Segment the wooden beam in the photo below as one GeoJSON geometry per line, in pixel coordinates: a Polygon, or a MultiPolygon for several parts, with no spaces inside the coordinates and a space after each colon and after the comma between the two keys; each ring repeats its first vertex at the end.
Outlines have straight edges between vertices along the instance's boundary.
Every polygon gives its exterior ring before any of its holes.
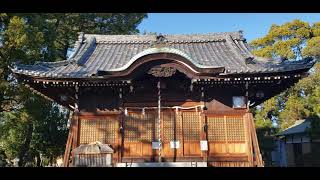
{"type": "Polygon", "coordinates": [[[125,127],[124,120],[125,120],[124,113],[124,109],[123,96],[124,98],[123,94],[122,89],[120,93],[119,91],[118,101],[119,111],[118,113],[120,113],[119,116],[119,120],[120,120],[118,124],[119,124],[121,128],[118,132],[118,144],[117,148],[118,154],[118,162],[121,163],[124,155],[124,131],[125,127]],[[120,94],[121,92],[121,96],[120,94]]]}
{"type": "Polygon", "coordinates": [[[256,166],[260,167],[264,167],[264,165],[260,151],[259,147],[258,140],[256,132],[256,130],[254,122],[253,116],[250,112],[249,116],[251,127],[251,134],[253,146],[254,150],[256,166]]]}
{"type": "Polygon", "coordinates": [[[74,149],[78,146],[79,140],[78,141],[79,135],[79,119],[78,112],[77,109],[74,113],[72,120],[73,118],[73,127],[72,125],[73,131],[73,138],[72,149],[74,149]]]}
{"type": "Polygon", "coordinates": [[[70,155],[71,151],[71,147],[73,139],[73,122],[71,121],[69,132],[69,133],[66,145],[64,156],[63,163],[64,167],[69,167],[70,155]]]}
{"type": "Polygon", "coordinates": [[[70,162],[74,156],[72,151],[77,147],[79,142],[78,139],[79,138],[78,133],[78,126],[79,126],[77,113],[74,112],[72,116],[71,121],[69,133],[67,142],[64,157],[64,167],[68,167],[70,166],[70,162]]]}
{"type": "Polygon", "coordinates": [[[246,135],[247,139],[246,140],[247,144],[247,148],[248,160],[249,164],[251,167],[254,166],[253,163],[253,152],[252,143],[251,132],[252,130],[250,124],[251,124],[250,120],[249,113],[246,113],[244,116],[246,131],[246,135]]]}
{"type": "Polygon", "coordinates": [[[203,140],[207,141],[208,145],[208,150],[203,152],[202,150],[203,159],[206,163],[208,161],[209,145],[207,134],[207,130],[208,128],[207,123],[207,119],[203,112],[202,111],[198,112],[200,113],[200,123],[201,137],[202,135],[201,140],[203,140]]]}
{"type": "Polygon", "coordinates": [[[209,110],[205,112],[205,114],[207,117],[222,116],[226,115],[229,116],[233,116],[231,115],[236,116],[243,115],[245,114],[247,110],[245,109],[231,109],[233,110],[225,111],[211,111],[213,110],[209,111],[209,110]]]}

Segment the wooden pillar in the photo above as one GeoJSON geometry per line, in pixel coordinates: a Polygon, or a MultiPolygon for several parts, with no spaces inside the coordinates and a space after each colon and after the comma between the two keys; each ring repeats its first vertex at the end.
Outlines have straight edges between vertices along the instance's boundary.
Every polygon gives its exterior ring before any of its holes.
{"type": "Polygon", "coordinates": [[[252,131],[251,127],[250,123],[251,125],[249,114],[251,114],[247,112],[244,116],[245,125],[246,129],[246,134],[247,150],[249,166],[251,167],[254,166],[253,161],[253,153],[252,140],[251,131],[252,131]]]}
{"type": "Polygon", "coordinates": [[[203,140],[207,141],[208,145],[208,150],[207,150],[203,152],[202,151],[203,155],[203,161],[207,162],[208,160],[209,145],[208,138],[208,134],[207,136],[208,131],[207,118],[203,112],[204,111],[201,111],[200,116],[201,120],[200,123],[201,121],[200,126],[202,127],[201,130],[201,140],[203,140]]]}
{"type": "Polygon", "coordinates": [[[73,149],[77,147],[79,144],[79,139],[78,141],[79,135],[79,108],[78,110],[79,106],[79,88],[77,84],[75,87],[75,100],[76,98],[75,107],[73,120],[74,122],[73,126],[74,130],[74,138],[73,149]]]}
{"type": "Polygon", "coordinates": [[[72,117],[73,124],[72,122],[73,126],[72,124],[73,134],[73,138],[72,149],[74,149],[79,146],[79,112],[77,108],[74,112],[73,119],[72,117]]]}
{"type": "MultiPolygon", "coordinates": [[[[199,113],[200,119],[200,130],[201,140],[206,140],[207,142],[208,149],[206,151],[202,151],[201,149],[201,153],[203,157],[203,161],[207,162],[208,160],[209,147],[209,143],[207,137],[207,127],[208,129],[207,123],[207,119],[204,112],[204,108],[206,110],[205,95],[204,87],[201,87],[201,105],[203,105],[203,108],[201,108],[199,113]]],[[[192,85],[192,82],[191,83],[192,85]]],[[[201,144],[200,145],[201,147],[201,144]]]]}
{"type": "Polygon", "coordinates": [[[118,103],[121,114],[119,116],[119,123],[120,127],[118,135],[119,135],[118,142],[117,150],[118,154],[118,162],[122,162],[122,160],[124,153],[124,118],[123,95],[122,88],[120,88],[119,93],[119,103],[118,103]]]}
{"type": "Polygon", "coordinates": [[[254,121],[253,115],[249,111],[250,102],[248,97],[249,93],[249,82],[246,82],[245,87],[246,91],[245,95],[247,103],[247,112],[245,116],[247,120],[249,134],[248,139],[250,144],[248,144],[249,158],[249,162],[251,166],[254,166],[263,167],[263,163],[259,147],[254,121]],[[253,158],[253,152],[254,153],[255,161],[253,158]]]}
{"type": "Polygon", "coordinates": [[[72,117],[73,116],[71,113],[69,120],[70,120],[70,124],[69,133],[66,145],[63,161],[63,165],[64,167],[68,167],[69,166],[70,158],[71,149],[73,137],[73,133],[72,122],[73,124],[72,117]]]}
{"type": "Polygon", "coordinates": [[[180,109],[179,116],[181,118],[180,122],[181,132],[182,138],[181,136],[182,144],[181,142],[182,148],[182,157],[185,157],[185,150],[184,146],[185,148],[185,143],[184,139],[185,135],[184,134],[184,130],[183,121],[184,121],[182,109],[181,111],[180,109]]]}
{"type": "Polygon", "coordinates": [[[72,161],[73,155],[73,154],[72,150],[76,148],[79,144],[79,133],[78,128],[79,130],[78,115],[78,110],[75,110],[72,114],[70,120],[71,124],[70,122],[69,134],[68,137],[65,151],[64,156],[64,167],[69,167],[70,165],[70,161],[72,161]]]}
{"type": "Polygon", "coordinates": [[[75,87],[75,99],[76,99],[75,103],[75,107],[74,111],[70,117],[71,122],[70,123],[70,128],[67,142],[64,157],[64,167],[68,167],[70,166],[70,162],[72,162],[72,158],[74,157],[72,152],[79,144],[79,112],[78,108],[79,102],[79,98],[78,96],[79,88],[77,84],[75,87]]]}

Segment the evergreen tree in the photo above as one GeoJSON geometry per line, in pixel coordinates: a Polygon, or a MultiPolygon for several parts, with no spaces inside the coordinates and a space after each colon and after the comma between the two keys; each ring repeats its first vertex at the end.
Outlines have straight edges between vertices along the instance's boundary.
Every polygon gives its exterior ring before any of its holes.
{"type": "Polygon", "coordinates": [[[53,61],[66,60],[68,53],[77,39],[78,32],[101,34],[135,34],[139,32],[137,27],[147,15],[142,13],[120,13],[116,14],[110,13],[34,13],[12,14],[1,13],[0,16],[0,152],[4,152],[5,158],[12,160],[17,157],[19,158],[19,166],[24,166],[28,163],[32,163],[36,166],[40,166],[40,157],[46,159],[52,163],[54,159],[63,154],[66,142],[68,132],[67,123],[69,112],[58,106],[58,105],[33,94],[23,86],[18,84],[10,71],[9,67],[16,63],[34,64],[37,61],[53,61]]]}
{"type": "MultiPolygon", "coordinates": [[[[320,84],[320,65],[316,64],[314,68],[312,68],[309,76],[301,80],[286,91],[268,100],[253,111],[255,115],[255,121],[259,137],[260,146],[265,155],[266,158],[270,160],[270,156],[266,157],[272,151],[275,144],[270,140],[276,133],[285,129],[294,124],[296,120],[305,119],[311,116],[315,115],[319,117],[320,113],[319,108],[320,98],[319,94],[320,84]],[[274,123],[278,126],[273,126],[274,123]]],[[[253,49],[253,53],[258,56],[273,58],[280,58],[284,61],[296,61],[304,58],[311,57],[318,60],[320,56],[320,22],[312,24],[298,20],[292,20],[294,21],[279,25],[272,25],[267,35],[261,38],[254,40],[250,43],[253,49]]]]}

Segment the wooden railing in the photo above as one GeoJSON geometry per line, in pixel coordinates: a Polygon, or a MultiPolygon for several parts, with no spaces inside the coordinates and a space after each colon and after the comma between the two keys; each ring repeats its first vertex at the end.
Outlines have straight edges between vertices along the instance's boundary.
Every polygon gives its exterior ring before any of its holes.
{"type": "Polygon", "coordinates": [[[66,146],[64,157],[63,161],[64,167],[69,167],[72,163],[73,155],[72,150],[76,148],[78,145],[78,112],[74,112],[71,116],[71,121],[69,133],[66,146]]]}
{"type": "Polygon", "coordinates": [[[73,139],[73,137],[72,128],[70,128],[67,142],[65,151],[63,161],[63,166],[65,167],[69,167],[70,161],[71,157],[70,159],[71,153],[71,147],[73,139]]]}
{"type": "Polygon", "coordinates": [[[254,119],[252,113],[246,113],[244,116],[248,124],[249,134],[252,142],[253,148],[253,158],[254,156],[253,162],[253,166],[262,167],[264,167],[264,163],[262,159],[262,157],[260,151],[257,135],[255,126],[254,121],[254,119]]]}

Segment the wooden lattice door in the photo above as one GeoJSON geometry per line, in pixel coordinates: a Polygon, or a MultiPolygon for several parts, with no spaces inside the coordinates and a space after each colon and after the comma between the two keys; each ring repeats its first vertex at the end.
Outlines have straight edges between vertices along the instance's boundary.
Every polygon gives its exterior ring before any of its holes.
{"type": "Polygon", "coordinates": [[[166,110],[163,110],[161,114],[162,120],[162,157],[166,160],[175,161],[175,160],[183,155],[183,150],[182,123],[181,112],[170,109],[166,110]]]}
{"type": "MultiPolygon", "coordinates": [[[[192,111],[186,111],[167,109],[161,110],[161,122],[160,126],[161,130],[161,143],[162,141],[161,154],[162,160],[167,161],[175,161],[179,158],[186,157],[201,157],[202,155],[200,148],[201,132],[201,119],[200,112],[192,111]]],[[[127,115],[124,116],[124,138],[123,149],[124,159],[128,158],[132,161],[139,159],[154,161],[156,161],[160,150],[152,149],[152,142],[158,142],[159,135],[158,127],[159,129],[158,118],[158,112],[155,110],[146,110],[143,114],[141,110],[139,111],[129,111],[127,115]]]]}
{"type": "Polygon", "coordinates": [[[179,161],[179,158],[186,157],[184,158],[191,157],[201,157],[202,155],[200,148],[201,132],[201,117],[200,112],[193,111],[169,110],[163,110],[161,114],[162,120],[162,128],[161,126],[162,132],[162,157],[166,160],[175,161],[175,160],[179,161]]]}
{"type": "Polygon", "coordinates": [[[119,124],[118,117],[108,116],[104,117],[98,117],[100,118],[94,117],[84,117],[80,118],[80,131],[79,144],[87,144],[92,143],[96,141],[98,141],[105,144],[110,144],[114,146],[117,146],[118,138],[118,134],[119,124]]]}
{"type": "Polygon", "coordinates": [[[146,160],[153,160],[157,153],[156,150],[152,150],[152,142],[158,138],[157,131],[156,111],[152,110],[147,110],[143,113],[140,111],[129,111],[127,115],[124,116],[124,145],[123,150],[124,154],[124,158],[142,158],[146,160]]]}
{"type": "Polygon", "coordinates": [[[200,142],[201,138],[201,117],[199,112],[190,111],[188,112],[181,112],[182,123],[183,149],[183,153],[184,157],[190,157],[194,156],[199,157],[201,156],[200,142]]]}
{"type": "Polygon", "coordinates": [[[213,156],[229,154],[244,154],[247,152],[246,145],[246,140],[245,127],[244,118],[241,116],[207,116],[208,133],[209,151],[209,155],[213,156]]]}

